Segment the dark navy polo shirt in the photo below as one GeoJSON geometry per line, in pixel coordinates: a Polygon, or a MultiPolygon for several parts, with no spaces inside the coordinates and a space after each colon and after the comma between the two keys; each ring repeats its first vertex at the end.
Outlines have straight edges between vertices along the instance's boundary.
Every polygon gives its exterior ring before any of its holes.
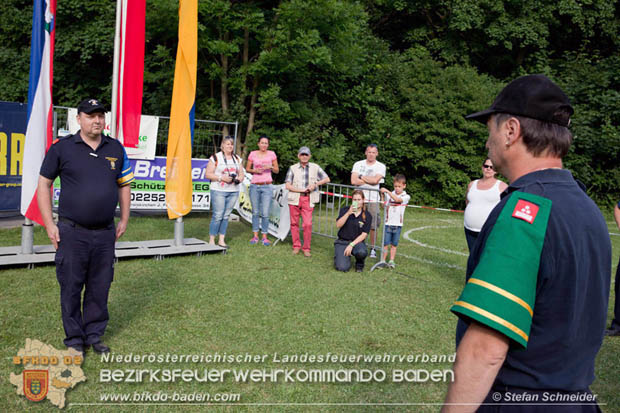
{"type": "Polygon", "coordinates": [[[40,176],[53,180],[60,175],[61,187],[58,212],[60,217],[67,218],[81,225],[88,227],[95,227],[104,226],[113,222],[114,214],[119,198],[118,192],[120,187],[129,184],[133,179],[133,173],[125,151],[120,142],[115,139],[103,135],[98,147],[95,151],[83,141],[78,130],[76,134],[63,137],[52,144],[46,154],[40,170],[40,176]]]}
{"type": "MultiPolygon", "coordinates": [[[[354,214],[350,215],[344,225],[338,230],[338,238],[342,240],[353,241],[363,232],[369,233],[371,227],[372,217],[370,213],[366,211],[364,220],[362,212],[357,218],[354,214]]],[[[350,207],[346,206],[340,209],[338,219],[345,215],[350,207]]]]}
{"type": "MultiPolygon", "coordinates": [[[[472,276],[478,269],[479,263],[489,259],[489,255],[507,251],[506,256],[514,255],[518,248],[511,233],[491,234],[499,218],[507,216],[502,212],[507,203],[514,218],[512,197],[517,197],[520,193],[533,194],[551,201],[546,230],[541,246],[538,274],[526,274],[525,264],[513,281],[519,288],[534,275],[535,283],[531,283],[535,295],[528,340],[525,345],[512,341],[505,361],[497,376],[495,385],[533,389],[553,389],[569,391],[585,390],[594,381],[594,361],[602,342],[607,314],[611,269],[611,245],[606,223],[598,207],[587,195],[582,184],[575,180],[569,170],[547,169],[525,175],[510,185],[488,218],[469,257],[467,269],[467,280],[486,285],[491,283],[477,281],[472,276]],[[498,235],[505,241],[489,247],[498,235]]],[[[457,346],[465,331],[464,324],[472,320],[458,308],[454,311],[460,317],[457,332],[457,346]]],[[[491,275],[490,281],[501,279],[502,274],[491,275]]],[[[482,322],[508,336],[501,328],[482,322]]],[[[505,291],[495,288],[496,292],[506,295],[505,291]]],[[[499,319],[496,315],[491,314],[491,318],[499,319]]],[[[482,287],[475,285],[469,289],[482,287]]],[[[485,314],[493,313],[492,309],[485,314]]]]}

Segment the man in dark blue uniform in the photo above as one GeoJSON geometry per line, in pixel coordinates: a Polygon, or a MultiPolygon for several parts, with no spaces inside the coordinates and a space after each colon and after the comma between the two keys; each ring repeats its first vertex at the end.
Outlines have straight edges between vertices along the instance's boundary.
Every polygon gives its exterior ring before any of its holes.
{"type": "Polygon", "coordinates": [[[101,341],[109,318],[107,306],[108,294],[113,277],[114,251],[115,241],[126,231],[130,207],[130,183],[133,179],[133,173],[123,146],[116,140],[102,134],[105,124],[105,108],[97,99],[86,99],[79,104],[77,119],[80,129],[76,134],[64,137],[53,142],[48,151],[41,167],[37,193],[38,203],[48,235],[56,250],[55,260],[57,277],[60,287],[62,320],[66,336],[65,345],[81,352],[91,345],[96,353],[108,352],[109,348],[101,341]],[[58,211],[58,226],[53,222],[51,191],[52,183],[59,175],[61,186],[58,211]],[[114,226],[114,214],[117,204],[120,204],[120,221],[114,226]],[[81,302],[82,289],[84,289],[83,309],[81,302]]]}
{"type": "MultiPolygon", "coordinates": [[[[615,292],[614,317],[611,324],[610,328],[605,331],[605,335],[610,336],[620,336],[620,260],[619,260],[617,269],[615,277],[615,292]]],[[[619,230],[620,228],[620,202],[614,207],[614,219],[619,230]]]]}
{"type": "Polygon", "coordinates": [[[594,378],[594,361],[602,342],[606,319],[610,284],[611,243],[605,221],[597,206],[586,194],[583,185],[574,179],[570,171],[562,169],[562,159],[568,151],[572,140],[568,127],[573,110],[567,97],[560,88],[543,75],[519,77],[504,88],[489,109],[467,116],[487,124],[489,135],[486,145],[493,163],[511,184],[502,194],[502,199],[489,216],[470,255],[467,268],[467,284],[451,309],[459,318],[454,381],[449,388],[443,412],[477,411],[482,412],[596,412],[600,410],[589,388],[594,378]]]}

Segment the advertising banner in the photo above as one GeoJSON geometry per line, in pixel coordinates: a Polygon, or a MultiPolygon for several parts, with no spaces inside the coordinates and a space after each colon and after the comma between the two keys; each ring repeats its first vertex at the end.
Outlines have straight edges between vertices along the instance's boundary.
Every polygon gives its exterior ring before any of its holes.
{"type": "MultiPolygon", "coordinates": [[[[157,210],[162,211],[166,210],[165,193],[166,157],[155,157],[154,161],[130,159],[130,163],[134,171],[135,180],[131,185],[131,210],[157,210]]],[[[285,185],[273,185],[273,194],[270,207],[269,233],[280,240],[284,240],[288,235],[290,228],[290,218],[285,185]]],[[[192,182],[193,186],[192,201],[192,211],[205,211],[210,210],[210,182],[205,175],[208,159],[192,159],[192,182]]],[[[246,174],[240,193],[236,209],[240,217],[251,224],[252,218],[252,207],[249,192],[251,174],[246,174]]],[[[58,202],[60,191],[60,180],[56,179],[54,183],[54,206],[58,207],[58,202]]]]}
{"type": "MultiPolygon", "coordinates": [[[[285,184],[273,185],[273,192],[269,216],[269,234],[283,241],[287,236],[290,229],[290,217],[287,199],[288,190],[285,189],[285,184]]],[[[251,174],[246,173],[241,192],[239,198],[238,205],[236,209],[241,217],[248,222],[252,223],[252,206],[250,198],[249,190],[251,174]]]]}
{"type": "Polygon", "coordinates": [[[19,210],[20,206],[23,150],[24,146],[27,117],[27,105],[18,103],[6,102],[0,102],[0,211],[19,210]]]}
{"type": "MultiPolygon", "coordinates": [[[[166,210],[165,197],[165,189],[166,157],[155,157],[155,160],[144,160],[130,159],[130,163],[134,171],[135,180],[131,184],[131,209],[142,210],[166,210]]],[[[192,178],[193,184],[192,205],[192,209],[196,211],[204,211],[210,209],[210,199],[209,192],[210,182],[205,176],[205,171],[208,161],[207,159],[192,159],[192,178]]],[[[58,200],[60,192],[60,180],[56,179],[54,183],[54,206],[58,206],[58,200]]]]}
{"type": "MultiPolygon", "coordinates": [[[[166,210],[165,195],[166,157],[155,157],[153,161],[145,160],[129,160],[134,170],[135,181],[131,185],[131,209],[147,209],[166,210]]],[[[192,184],[193,188],[192,199],[192,210],[197,211],[209,210],[210,206],[210,197],[209,192],[210,182],[205,176],[205,172],[208,161],[207,159],[192,159],[192,184]]]]}
{"type": "MultiPolygon", "coordinates": [[[[147,159],[151,160],[155,159],[155,155],[158,129],[159,121],[159,117],[143,115],[141,117],[139,133],[139,142],[137,148],[125,148],[127,154],[130,159],[147,159]]],[[[77,109],[72,108],[67,111],[67,124],[70,130],[66,133],[74,134],[80,129],[76,119],[77,115],[77,109]]],[[[105,133],[109,135],[110,131],[111,113],[106,111],[105,118],[105,133]]]]}

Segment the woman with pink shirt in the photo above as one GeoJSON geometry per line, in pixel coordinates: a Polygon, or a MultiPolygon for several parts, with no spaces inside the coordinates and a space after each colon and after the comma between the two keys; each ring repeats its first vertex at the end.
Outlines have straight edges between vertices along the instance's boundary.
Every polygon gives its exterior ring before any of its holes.
{"type": "Polygon", "coordinates": [[[269,137],[263,136],[259,138],[258,144],[259,150],[252,151],[249,156],[246,166],[246,171],[251,173],[252,177],[250,187],[250,198],[252,205],[252,225],[253,237],[250,241],[250,245],[259,243],[259,228],[262,234],[262,245],[267,246],[272,245],[267,237],[269,225],[269,212],[272,196],[273,189],[271,172],[278,173],[279,170],[276,153],[268,150],[269,144],[269,137]]]}

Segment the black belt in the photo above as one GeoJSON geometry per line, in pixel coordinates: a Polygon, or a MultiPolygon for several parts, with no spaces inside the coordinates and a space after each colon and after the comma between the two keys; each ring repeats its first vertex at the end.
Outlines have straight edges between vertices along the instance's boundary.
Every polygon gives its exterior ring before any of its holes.
{"type": "Polygon", "coordinates": [[[57,221],[65,223],[73,227],[81,229],[92,230],[99,230],[110,229],[114,227],[114,223],[112,220],[111,222],[104,225],[100,225],[86,226],[79,224],[72,220],[68,218],[64,217],[59,217],[57,221]]]}

